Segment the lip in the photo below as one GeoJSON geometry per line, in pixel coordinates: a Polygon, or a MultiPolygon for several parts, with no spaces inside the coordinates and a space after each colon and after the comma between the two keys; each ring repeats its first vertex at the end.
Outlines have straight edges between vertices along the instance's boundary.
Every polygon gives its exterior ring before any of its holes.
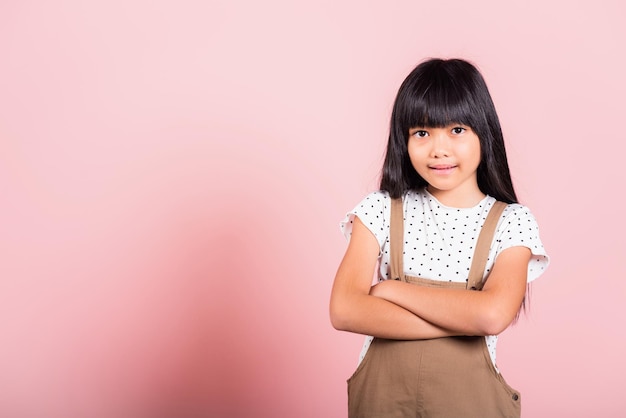
{"type": "Polygon", "coordinates": [[[456,165],[448,164],[439,164],[437,165],[433,165],[428,167],[435,172],[435,173],[445,175],[445,174],[449,174],[457,167],[456,165]]]}

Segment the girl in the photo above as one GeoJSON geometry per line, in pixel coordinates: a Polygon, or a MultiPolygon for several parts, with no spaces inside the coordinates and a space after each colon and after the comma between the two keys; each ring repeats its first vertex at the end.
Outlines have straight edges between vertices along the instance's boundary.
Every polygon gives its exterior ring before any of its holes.
{"type": "Polygon", "coordinates": [[[520,417],[521,397],[506,383],[496,367],[496,337],[515,320],[524,302],[527,284],[542,274],[549,261],[540,239],[536,220],[528,209],[518,203],[511,179],[499,120],[483,77],[472,64],[460,59],[432,59],[419,64],[403,82],[396,97],[391,119],[390,132],[379,191],[371,193],[349,213],[340,225],[350,243],[335,277],[330,303],[331,322],[336,329],[367,335],[357,370],[348,381],[349,417],[520,417]],[[371,284],[376,269],[379,284],[371,284]]]}

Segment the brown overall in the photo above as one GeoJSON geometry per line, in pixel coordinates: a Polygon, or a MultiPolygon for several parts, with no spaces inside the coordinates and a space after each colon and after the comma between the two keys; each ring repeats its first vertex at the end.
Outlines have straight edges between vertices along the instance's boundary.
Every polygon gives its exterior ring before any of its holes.
{"type": "MultiPolygon", "coordinates": [[[[510,387],[496,370],[491,359],[483,336],[470,337],[450,337],[434,339],[409,341],[374,338],[364,358],[348,381],[348,406],[350,418],[389,418],[394,417],[429,418],[489,418],[520,417],[521,401],[519,392],[510,387]]],[[[499,202],[495,203],[485,221],[478,239],[467,283],[444,282],[403,275],[403,207],[401,199],[394,199],[391,206],[390,247],[390,277],[423,286],[481,290],[483,283],[482,277],[497,222],[506,204],[499,202]]]]}

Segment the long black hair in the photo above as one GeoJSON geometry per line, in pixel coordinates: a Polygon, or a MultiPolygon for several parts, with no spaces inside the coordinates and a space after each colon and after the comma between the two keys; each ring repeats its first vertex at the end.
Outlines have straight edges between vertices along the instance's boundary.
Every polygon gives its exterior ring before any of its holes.
{"type": "Polygon", "coordinates": [[[482,192],[507,203],[516,203],[517,199],[511,179],[501,127],[493,102],[483,77],[474,65],[462,59],[430,59],[418,65],[407,77],[400,86],[392,112],[389,136],[380,184],[380,189],[388,192],[392,198],[398,198],[408,191],[422,188],[428,185],[412,166],[407,149],[410,128],[418,127],[444,127],[454,123],[469,126],[480,139],[481,160],[477,169],[477,178],[478,186],[482,192]]]}

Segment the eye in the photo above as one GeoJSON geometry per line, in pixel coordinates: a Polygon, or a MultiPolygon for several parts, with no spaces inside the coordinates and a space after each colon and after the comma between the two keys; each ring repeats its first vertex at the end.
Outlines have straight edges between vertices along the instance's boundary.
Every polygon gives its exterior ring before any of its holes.
{"type": "Polygon", "coordinates": [[[416,130],[409,133],[411,134],[409,135],[414,136],[419,138],[423,138],[428,136],[428,132],[424,130],[416,130]]]}
{"type": "Polygon", "coordinates": [[[463,133],[468,129],[459,126],[457,127],[452,128],[451,132],[456,135],[458,135],[463,133]]]}

